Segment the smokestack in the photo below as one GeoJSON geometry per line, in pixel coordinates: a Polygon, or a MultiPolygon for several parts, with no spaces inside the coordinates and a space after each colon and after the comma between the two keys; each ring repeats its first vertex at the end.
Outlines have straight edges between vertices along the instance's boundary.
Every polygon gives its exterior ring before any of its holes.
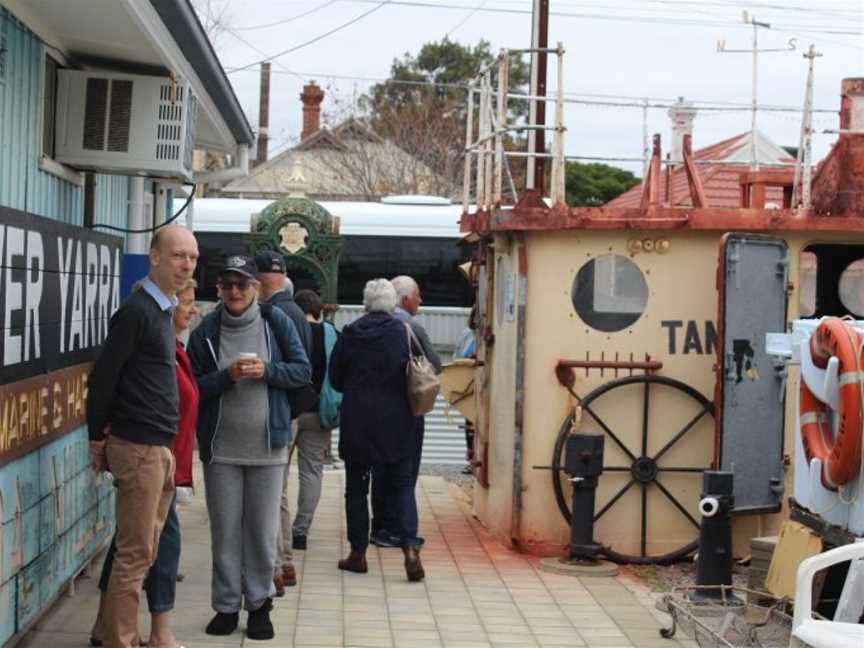
{"type": "Polygon", "coordinates": [[[310,136],[318,131],[320,127],[320,115],[321,111],[320,106],[324,97],[324,91],[312,81],[303,87],[303,92],[300,96],[303,106],[303,127],[301,135],[301,141],[305,140],[310,136]]]}
{"type": "Polygon", "coordinates": [[[269,130],[270,77],[271,75],[271,66],[270,62],[261,62],[259,102],[259,128],[257,144],[257,153],[256,164],[261,164],[267,161],[268,156],[269,130]]]}
{"type": "Polygon", "coordinates": [[[670,108],[668,112],[671,122],[671,128],[670,159],[675,162],[683,162],[684,137],[689,134],[692,138],[693,126],[693,121],[698,111],[693,107],[693,103],[689,101],[685,101],[683,97],[679,97],[677,103],[670,108]]]}

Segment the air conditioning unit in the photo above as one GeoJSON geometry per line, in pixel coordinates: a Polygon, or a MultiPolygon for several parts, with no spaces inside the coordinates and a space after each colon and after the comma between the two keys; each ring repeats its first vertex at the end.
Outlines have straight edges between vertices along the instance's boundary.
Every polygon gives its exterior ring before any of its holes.
{"type": "Polygon", "coordinates": [[[58,162],[77,168],[115,174],[185,179],[191,179],[198,104],[189,84],[162,77],[87,71],[58,70],[55,158],[58,162]]]}

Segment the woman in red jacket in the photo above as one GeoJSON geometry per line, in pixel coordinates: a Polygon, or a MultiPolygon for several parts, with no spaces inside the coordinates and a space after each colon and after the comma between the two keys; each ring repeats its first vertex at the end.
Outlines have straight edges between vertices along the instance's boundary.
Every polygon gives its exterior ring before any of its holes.
{"type": "MultiPolygon", "coordinates": [[[[179,420],[177,433],[172,448],[176,459],[175,476],[175,487],[189,487],[193,485],[192,471],[194,436],[198,407],[199,395],[190,360],[180,339],[181,335],[188,329],[197,311],[195,304],[196,281],[190,280],[185,289],[177,293],[178,302],[174,312],[175,331],[177,336],[176,351],[176,372],[179,396],[179,420]]],[[[147,645],[151,648],[181,648],[175,638],[171,629],[171,615],[174,605],[180,550],[180,526],[176,511],[176,496],[170,508],[160,537],[157,557],[149,572],[144,584],[151,616],[150,636],[147,645]]],[[[101,592],[99,611],[91,633],[90,644],[94,646],[102,646],[103,629],[102,625],[104,600],[113,562],[115,547],[113,541],[104,563],[99,585],[101,592]]]]}

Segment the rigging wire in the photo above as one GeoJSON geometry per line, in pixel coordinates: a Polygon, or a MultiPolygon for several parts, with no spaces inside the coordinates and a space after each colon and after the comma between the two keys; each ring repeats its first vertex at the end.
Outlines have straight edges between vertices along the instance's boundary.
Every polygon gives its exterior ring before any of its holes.
{"type": "Polygon", "coordinates": [[[235,68],[226,72],[229,74],[253,67],[263,62],[271,61],[315,43],[358,22],[364,18],[381,9],[388,4],[392,4],[393,0],[383,0],[371,9],[340,25],[332,29],[309,40],[259,61],[255,61],[246,65],[235,68]]]}
{"type": "Polygon", "coordinates": [[[307,11],[288,18],[269,23],[264,24],[236,27],[232,28],[236,31],[249,31],[269,28],[289,23],[317,12],[337,2],[339,0],[327,0],[327,1],[307,11]]]}
{"type": "Polygon", "coordinates": [[[487,4],[488,0],[481,0],[481,2],[453,27],[444,34],[444,39],[447,39],[452,33],[456,31],[460,28],[477,13],[487,4]]]}

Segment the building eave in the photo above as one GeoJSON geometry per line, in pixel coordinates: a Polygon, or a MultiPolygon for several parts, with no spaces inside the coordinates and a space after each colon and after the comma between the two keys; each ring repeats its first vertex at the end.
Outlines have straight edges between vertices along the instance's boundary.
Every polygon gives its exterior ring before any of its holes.
{"type": "MultiPolygon", "coordinates": [[[[157,13],[183,55],[197,75],[199,81],[221,115],[236,142],[251,146],[254,142],[254,134],[216,54],[189,0],[149,0],[150,4],[157,13]]],[[[138,5],[141,0],[128,0],[138,5]]]]}

